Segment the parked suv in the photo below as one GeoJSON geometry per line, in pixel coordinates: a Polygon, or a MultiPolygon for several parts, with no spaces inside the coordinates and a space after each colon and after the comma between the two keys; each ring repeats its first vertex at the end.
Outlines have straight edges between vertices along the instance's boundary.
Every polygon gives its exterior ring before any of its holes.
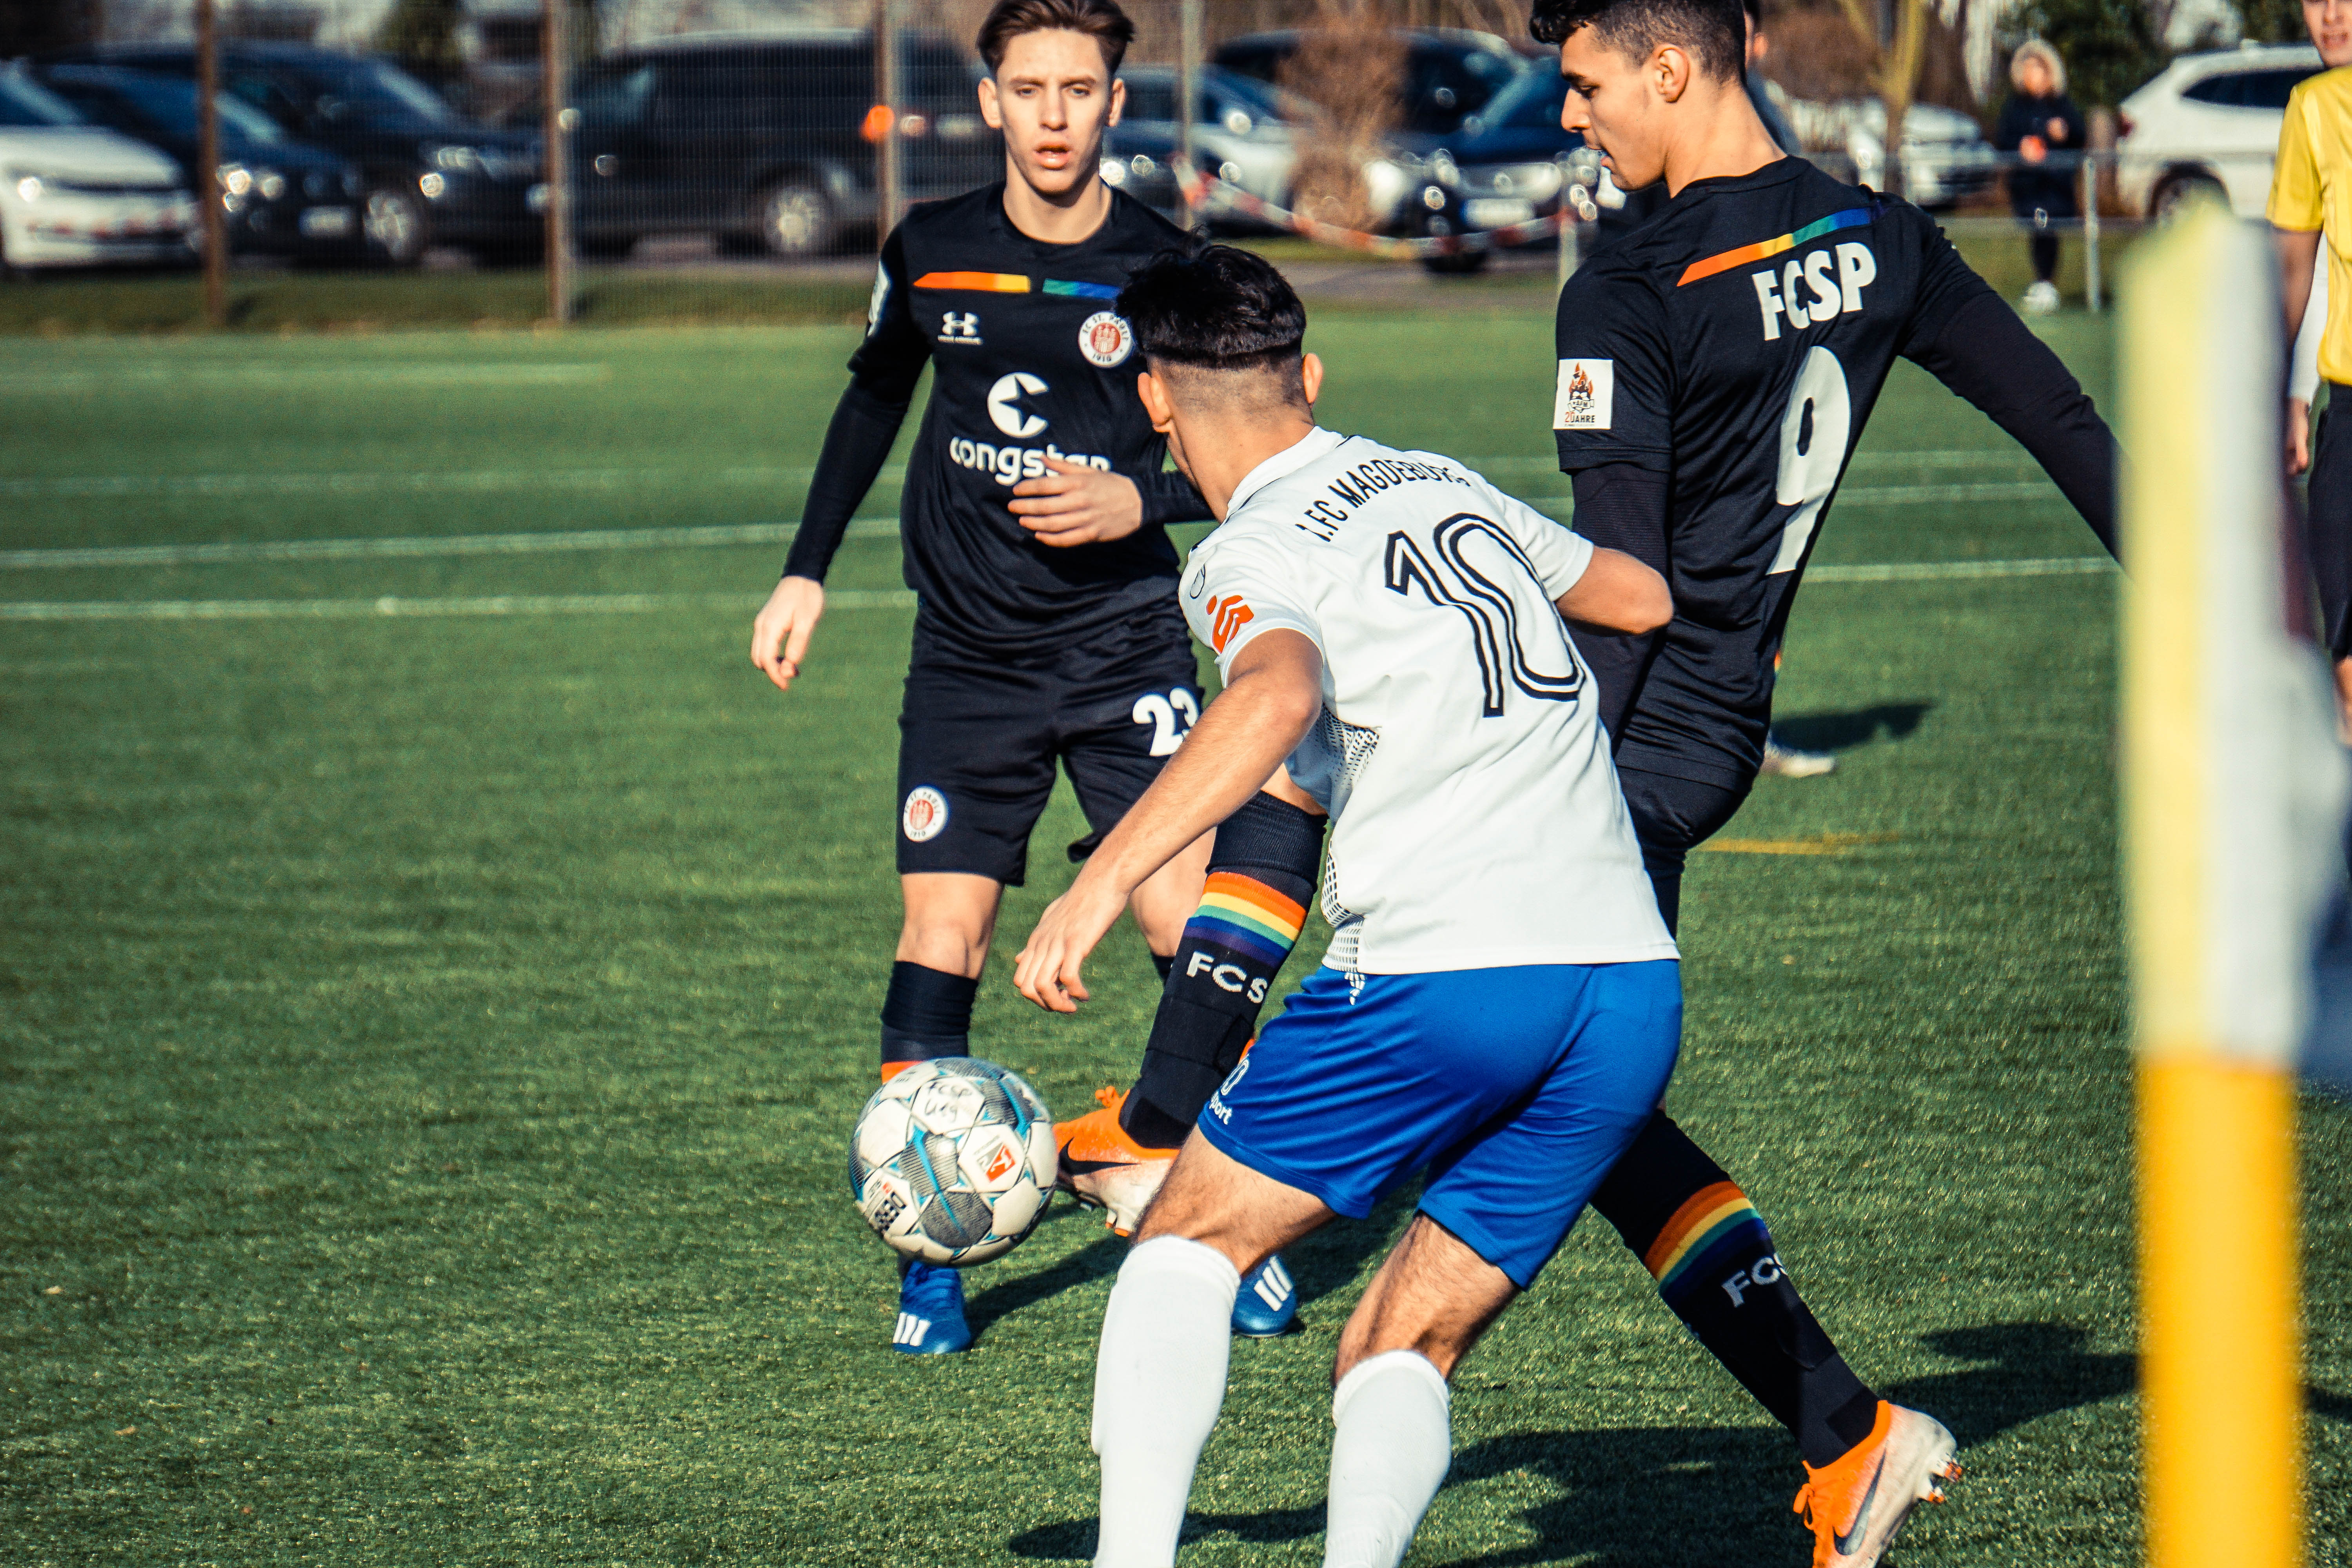
{"type": "MultiPolygon", "coordinates": [[[[1405,52],[1395,121],[1382,155],[1370,159],[1361,172],[1377,228],[1412,225],[1408,201],[1428,183],[1430,158],[1472,118],[1531,68],[1530,59],[1496,35],[1465,29],[1406,28],[1396,35],[1405,52]]],[[[1299,88],[1283,79],[1292,60],[1313,35],[1290,29],[1245,36],[1227,41],[1214,53],[1216,65],[1264,82],[1299,88]]]]}
{"type": "MultiPolygon", "coordinates": [[[[304,260],[354,260],[362,253],[359,205],[366,188],[361,170],[338,156],[292,141],[272,120],[239,100],[225,95],[218,101],[219,178],[226,237],[233,252],[278,255],[304,260]]],[[[36,72],[36,79],[89,119],[158,149],[178,163],[186,189],[204,190],[208,183],[198,174],[200,150],[197,92],[187,79],[90,65],[51,65],[36,72]]]]}
{"type": "Polygon", "coordinates": [[[2241,217],[2260,218],[2265,208],[2287,99],[2296,84],[2324,68],[2315,47],[2302,45],[2257,47],[2182,57],[2120,105],[2117,183],[2122,203],[2135,214],[2164,219],[2184,200],[2201,194],[2221,196],[2241,217]]]}
{"type": "MultiPolygon", "coordinates": [[[[571,150],[576,237],[585,254],[623,254],[643,236],[680,232],[713,234],[727,247],[793,258],[820,254],[856,234],[870,235],[878,213],[877,141],[889,128],[879,104],[872,34],[859,29],[823,29],[744,38],[680,38],[606,57],[577,75],[571,96],[580,119],[571,150]]],[[[984,125],[978,108],[979,61],[944,34],[912,30],[901,36],[903,104],[898,124],[908,198],[920,200],[959,194],[1002,175],[1002,139],[984,125]]]]}
{"type": "MultiPolygon", "coordinates": [[[[1195,157],[1202,170],[1245,192],[1280,206],[1288,206],[1297,154],[1297,138],[1312,120],[1312,108],[1285,90],[1213,65],[1200,70],[1192,131],[1195,157]]],[[[1107,133],[1101,173],[1105,181],[1173,219],[1181,219],[1182,202],[1171,165],[1183,131],[1177,121],[1178,79],[1174,67],[1129,66],[1120,72],[1127,92],[1121,121],[1107,133]]],[[[1221,229],[1264,227],[1221,213],[1213,221],[1221,229]]]]}
{"type": "MultiPolygon", "coordinates": [[[[479,125],[459,117],[434,90],[389,61],[289,44],[233,41],[219,49],[222,90],[261,110],[290,135],[339,154],[362,167],[365,179],[363,229],[375,252],[395,264],[414,263],[435,243],[470,249],[488,260],[530,255],[541,244],[544,197],[537,138],[479,125]]],[[[186,46],[136,45],[83,50],[52,57],[53,61],[111,65],[186,78],[194,76],[194,50],[186,46]]]]}

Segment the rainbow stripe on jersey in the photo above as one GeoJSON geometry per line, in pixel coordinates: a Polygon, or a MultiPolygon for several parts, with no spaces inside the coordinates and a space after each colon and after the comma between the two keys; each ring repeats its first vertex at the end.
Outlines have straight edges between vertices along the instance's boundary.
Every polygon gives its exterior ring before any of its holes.
{"type": "MultiPolygon", "coordinates": [[[[1024,294],[1033,290],[1029,276],[973,271],[936,271],[924,274],[916,279],[913,287],[919,289],[1024,294]]],[[[1049,296],[1115,300],[1120,291],[1117,286],[1087,282],[1045,279],[1037,280],[1038,291],[1049,296]]]]}
{"type": "Polygon", "coordinates": [[[1699,1190],[1675,1211],[1644,1253],[1644,1261],[1667,1303],[1672,1307],[1733,1258],[1756,1248],[1770,1249],[1769,1235],[1760,1215],[1737,1184],[1726,1180],[1699,1190]]]}
{"type": "Polygon", "coordinates": [[[1216,872],[1208,877],[1202,898],[1185,930],[1185,940],[1224,948],[1250,957],[1278,969],[1297,942],[1306,914],[1303,906],[1254,878],[1233,872],[1216,872]]]}
{"type": "Polygon", "coordinates": [[[1786,235],[1738,248],[1690,264],[1678,280],[1677,287],[1685,286],[1746,264],[1776,256],[1837,230],[1868,225],[1874,217],[1870,209],[1863,208],[1838,212],[1786,235]]]}

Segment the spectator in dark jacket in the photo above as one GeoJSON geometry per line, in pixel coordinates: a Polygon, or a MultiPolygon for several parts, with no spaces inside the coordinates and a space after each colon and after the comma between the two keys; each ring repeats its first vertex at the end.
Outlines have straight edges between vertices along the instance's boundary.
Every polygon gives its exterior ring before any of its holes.
{"type": "Polygon", "coordinates": [[[2054,47],[2036,38],[2019,46],[2010,64],[2013,92],[2001,110],[1995,138],[1996,148],[2021,161],[2008,171],[2008,190],[2013,212],[2031,230],[2030,249],[2036,280],[2022,298],[2027,313],[2046,314],[2058,309],[2059,296],[2054,281],[2061,245],[2055,225],[2078,217],[2077,188],[2087,132],[2081,110],[2065,93],[2064,65],[2054,47]]]}

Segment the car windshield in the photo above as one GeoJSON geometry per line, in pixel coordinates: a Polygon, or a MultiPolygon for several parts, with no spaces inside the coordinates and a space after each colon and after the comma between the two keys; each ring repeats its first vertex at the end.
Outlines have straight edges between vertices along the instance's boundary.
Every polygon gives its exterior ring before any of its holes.
{"type": "Polygon", "coordinates": [[[1565,82],[1556,69],[1536,68],[1525,71],[1501,89],[1480,114],[1484,124],[1489,128],[1502,126],[1525,129],[1553,127],[1560,123],[1566,89],[1565,82]]]}
{"type": "MultiPolygon", "coordinates": [[[[186,79],[129,71],[79,72],[67,69],[55,78],[69,90],[77,85],[110,94],[129,104],[142,118],[173,136],[194,137],[198,134],[198,96],[195,83],[186,79]]],[[[226,92],[215,96],[216,112],[221,130],[234,140],[268,144],[280,144],[287,139],[279,127],[264,113],[226,92]]]]}
{"type": "Polygon", "coordinates": [[[364,128],[395,130],[421,126],[438,128],[457,125],[457,119],[446,102],[426,85],[399,68],[383,61],[353,59],[312,67],[312,74],[322,90],[321,110],[331,119],[350,118],[364,128]]]}
{"type": "Polygon", "coordinates": [[[1223,68],[1210,68],[1205,73],[1206,87],[1225,97],[1239,100],[1255,119],[1297,125],[1307,124],[1314,118],[1314,107],[1294,91],[1223,68]]]}
{"type": "Polygon", "coordinates": [[[84,123],[83,117],[62,99],[19,74],[0,74],[0,128],[69,126],[84,123]]]}

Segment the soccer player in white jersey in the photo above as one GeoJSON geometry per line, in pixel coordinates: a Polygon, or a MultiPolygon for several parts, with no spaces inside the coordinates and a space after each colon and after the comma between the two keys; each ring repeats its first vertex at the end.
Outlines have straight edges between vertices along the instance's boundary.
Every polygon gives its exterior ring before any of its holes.
{"type": "Polygon", "coordinates": [[[1661,626],[1671,611],[1663,578],[1628,555],[1591,545],[1449,459],[1318,429],[1310,413],[1322,369],[1302,348],[1305,311],[1275,268],[1246,252],[1220,247],[1156,259],[1118,299],[1149,366],[1138,388],[1170,451],[1222,522],[1188,561],[1180,595],[1194,633],[1216,650],[1226,686],[1161,773],[1042,919],[1018,961],[1017,984],[1040,1005],[1068,1012],[1086,995],[1079,966],[1143,880],[1265,786],[1332,819],[1322,906],[1337,934],[1324,962],[1215,1092],[1143,1220],[1106,1311],[1091,1432],[1103,1468],[1097,1568],[1171,1568],[1197,1458],[1221,1408],[1236,1286],[1263,1259],[1339,1215],[1360,1219],[1406,1180],[1428,1173],[1419,1209],[1341,1334],[1326,1563],[1394,1568],[1450,1465],[1448,1377],[1462,1356],[1556,1251],[1598,1182],[1659,1102],[1679,1048],[1678,957],[1646,878],[1584,668],[1562,619],[1621,631],[1661,626]]]}

